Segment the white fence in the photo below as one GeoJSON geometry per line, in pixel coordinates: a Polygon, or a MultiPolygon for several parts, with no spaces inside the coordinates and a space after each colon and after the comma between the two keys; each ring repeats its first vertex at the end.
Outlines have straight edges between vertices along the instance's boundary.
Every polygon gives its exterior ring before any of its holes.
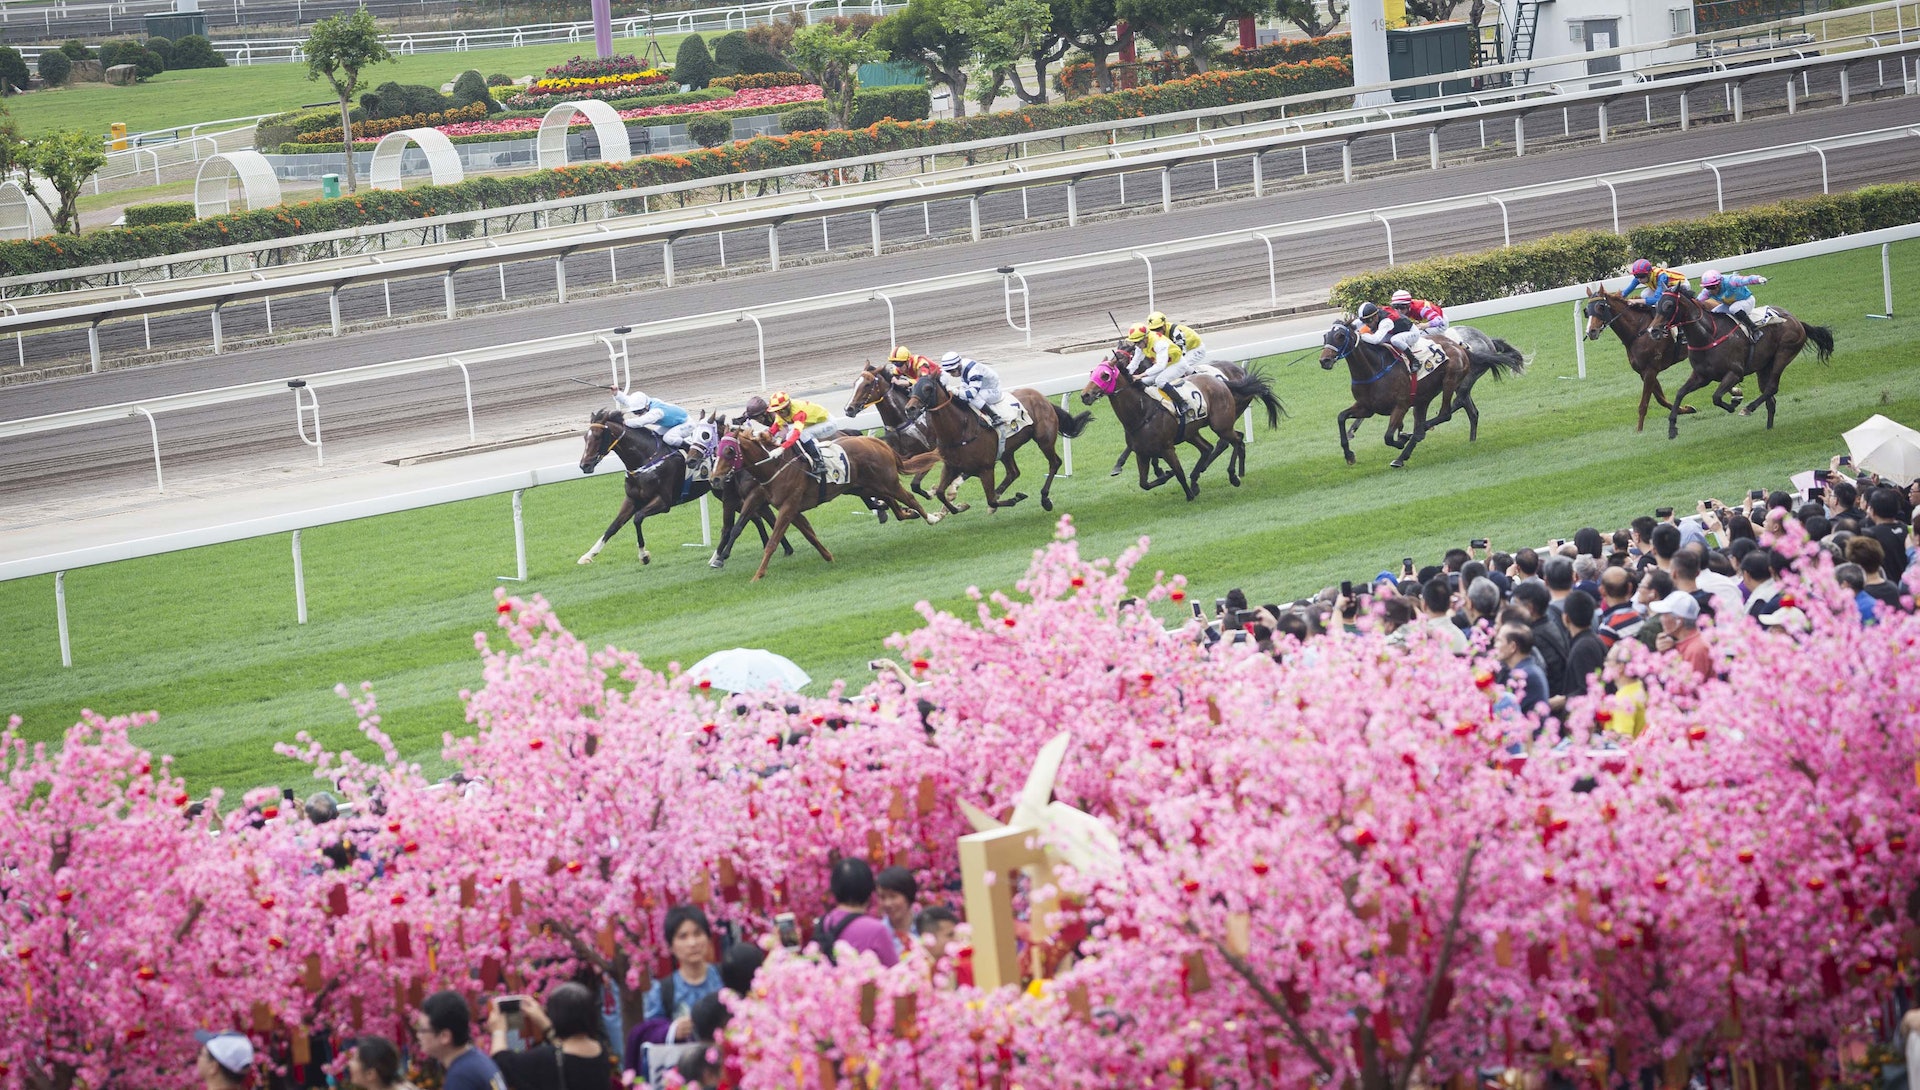
{"type": "MultiPolygon", "coordinates": [[[[981,239],[980,200],[987,194],[1047,185],[1065,186],[1068,225],[1078,223],[1076,186],[1090,178],[1148,171],[1159,174],[1162,210],[1172,210],[1171,172],[1175,167],[1239,158],[1252,159],[1254,195],[1262,194],[1261,158],[1292,145],[1304,148],[1318,133],[1301,138],[1274,138],[1147,154],[1129,160],[1057,167],[1006,176],[923,186],[910,196],[887,194],[816,200],[804,206],[752,210],[611,228],[605,222],[577,235],[502,243],[494,240],[445,252],[425,252],[352,267],[267,276],[255,272],[249,281],[25,312],[13,304],[0,304],[11,313],[0,318],[0,334],[15,332],[21,364],[25,363],[24,332],[85,324],[93,370],[101,368],[98,328],[105,321],[209,307],[214,353],[225,350],[221,309],[241,302],[307,292],[328,291],[333,335],[344,332],[338,293],[356,283],[433,276],[442,278],[447,319],[457,317],[454,273],[463,268],[502,268],[511,263],[551,260],[559,302],[566,302],[566,259],[575,254],[608,253],[617,282],[617,250],[636,245],[660,245],[665,284],[675,284],[674,247],[680,238],[745,230],[766,230],[771,268],[779,269],[779,226],[859,213],[869,219],[871,252],[882,253],[880,214],[886,207],[961,199],[969,202],[972,239],[981,239]]],[[[1820,157],[1824,191],[1826,151],[1840,146],[1903,139],[1920,133],[1920,129],[1905,127],[1561,182],[1461,200],[1499,205],[1505,219],[1508,200],[1604,186],[1614,195],[1617,227],[1617,184],[1694,171],[1712,171],[1718,181],[1725,167],[1811,153],[1820,157]]],[[[1257,230],[1138,248],[1128,255],[1144,255],[1151,277],[1151,257],[1243,238],[1266,243],[1257,230]]],[[[1359,215],[1382,225],[1392,253],[1392,208],[1359,215]]],[[[1370,128],[1438,125],[1430,116],[1376,124],[1370,128]]],[[[1821,62],[1796,62],[1772,77],[1796,80],[1799,66],[1821,62]]],[[[1597,90],[1569,98],[1603,100],[1617,90],[1597,90]]],[[[1692,78],[1659,81],[1679,89],[1696,86],[1692,78]]],[[[1886,48],[1907,53],[1920,54],[1920,42],[1886,48]]],[[[1293,231],[1294,226],[1278,225],[1265,231],[1273,237],[1293,231]]],[[[1351,221],[1351,217],[1337,217],[1320,225],[1351,221]]],[[[1494,113],[1510,107],[1485,107],[1494,113]]]]}
{"type": "MultiPolygon", "coordinates": [[[[500,578],[524,581],[529,575],[522,516],[522,495],[527,489],[580,477],[577,465],[543,468],[302,511],[0,563],[0,581],[54,573],[57,623],[63,666],[71,666],[70,630],[65,604],[65,573],[83,567],[290,532],[297,622],[307,622],[301,530],[510,492],[518,576],[500,578]]],[[[1755,267],[1875,246],[1881,247],[1885,313],[1871,316],[1890,318],[1894,307],[1889,247],[1896,242],[1920,238],[1920,223],[1783,248],[1716,259],[1715,264],[1755,267]]],[[[1450,308],[1452,316],[1465,320],[1575,301],[1574,339],[1581,378],[1585,377],[1584,322],[1578,310],[1585,298],[1585,286],[1573,286],[1450,308]]],[[[1302,334],[1243,345],[1228,358],[1246,360],[1314,348],[1322,342],[1319,334],[1302,334]]],[[[1032,386],[1049,397],[1080,389],[1087,380],[1077,371],[1032,386]]],[[[607,343],[616,368],[624,362],[626,329],[585,334],[607,343]]],[[[870,410],[850,423],[857,428],[879,427],[877,416],[870,410]]],[[[703,543],[711,544],[704,499],[702,505],[703,543]]],[[[1707,267],[1704,263],[1681,267],[1693,274],[1707,267]]],[[[1066,441],[1067,468],[1071,472],[1071,440],[1066,441]]]]}

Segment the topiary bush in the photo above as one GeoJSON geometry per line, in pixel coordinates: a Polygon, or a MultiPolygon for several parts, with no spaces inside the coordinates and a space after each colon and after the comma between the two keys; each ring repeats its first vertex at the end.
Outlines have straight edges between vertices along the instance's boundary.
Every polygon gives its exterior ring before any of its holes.
{"type": "Polygon", "coordinates": [[[489,88],[514,86],[514,77],[499,73],[486,76],[485,84],[489,88]]]}
{"type": "Polygon", "coordinates": [[[831,126],[831,117],[824,108],[816,106],[803,106],[781,113],[779,118],[783,133],[787,134],[825,130],[831,126]]]}
{"type": "Polygon", "coordinates": [[[697,34],[690,34],[681,44],[677,52],[672,74],[674,80],[691,90],[704,89],[712,76],[712,62],[703,38],[697,34]]]}
{"type": "Polygon", "coordinates": [[[200,35],[185,35],[174,43],[172,57],[168,66],[175,70],[223,68],[228,66],[226,58],[215,49],[209,39],[200,35]]]}
{"type": "Polygon", "coordinates": [[[75,39],[64,42],[60,47],[60,51],[73,61],[95,59],[96,53],[82,41],[75,39]]]}
{"type": "Polygon", "coordinates": [[[366,119],[373,120],[441,113],[453,108],[454,102],[435,88],[423,85],[404,85],[389,80],[360,98],[360,105],[366,119]]]}
{"type": "Polygon", "coordinates": [[[173,66],[173,52],[176,45],[170,40],[163,37],[149,37],[145,43],[145,48],[159,56],[164,65],[170,70],[173,66]]]}
{"type": "Polygon", "coordinates": [[[849,127],[859,129],[889,118],[896,121],[911,121],[926,119],[931,111],[930,89],[923,85],[905,85],[860,89],[856,91],[849,127]]]}
{"type": "Polygon", "coordinates": [[[16,90],[24,90],[29,84],[30,76],[26,62],[20,53],[11,47],[0,46],[0,81],[4,81],[6,86],[16,90]]]}
{"type": "Polygon", "coordinates": [[[742,59],[753,50],[743,29],[725,33],[713,43],[711,55],[712,63],[711,74],[716,77],[726,77],[738,75],[743,72],[741,65],[742,59]]]}
{"type": "Polygon", "coordinates": [[[125,64],[130,63],[135,65],[138,79],[145,80],[164,73],[166,65],[160,54],[148,49],[141,48],[133,52],[123,51],[120,55],[120,63],[125,64]]]}
{"type": "Polygon", "coordinates": [[[98,49],[98,58],[106,69],[122,64],[131,64],[136,63],[137,54],[144,49],[138,42],[124,39],[106,41],[98,49]],[[127,55],[122,59],[123,54],[127,55]]]}
{"type": "Polygon", "coordinates": [[[45,84],[50,87],[57,87],[65,84],[72,68],[73,60],[61,51],[55,50],[41,54],[37,62],[38,73],[45,84]]]}
{"type": "Polygon", "coordinates": [[[477,70],[469,70],[462,73],[454,82],[452,98],[456,107],[464,107],[478,103],[484,105],[487,113],[492,114],[500,112],[502,108],[490,93],[486,82],[477,70]]]}
{"type": "Polygon", "coordinates": [[[697,114],[691,116],[687,122],[687,127],[690,138],[697,144],[705,148],[712,148],[731,141],[733,137],[733,122],[728,118],[697,114]]]}
{"type": "Polygon", "coordinates": [[[196,218],[194,204],[187,200],[129,205],[124,209],[126,227],[150,226],[155,224],[193,222],[196,218]]]}

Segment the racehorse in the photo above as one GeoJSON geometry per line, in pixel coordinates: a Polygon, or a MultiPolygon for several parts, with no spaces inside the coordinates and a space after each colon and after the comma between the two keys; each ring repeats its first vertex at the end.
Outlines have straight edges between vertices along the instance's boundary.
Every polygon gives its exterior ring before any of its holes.
{"type": "MultiPolygon", "coordinates": [[[[1642,391],[1639,404],[1636,431],[1643,431],[1650,400],[1656,401],[1661,408],[1671,410],[1673,406],[1666,396],[1657,375],[1686,356],[1686,347],[1671,337],[1654,337],[1648,331],[1655,318],[1650,309],[1632,304],[1622,296],[1609,291],[1589,289],[1583,311],[1587,318],[1585,336],[1588,341],[1597,340],[1604,330],[1611,328],[1625,347],[1630,367],[1642,378],[1642,391]]],[[[1743,394],[1736,386],[1732,396],[1737,402],[1743,394]]],[[[1687,406],[1680,412],[1691,413],[1696,409],[1687,406]]]]}
{"type": "Polygon", "coordinates": [[[1349,442],[1362,420],[1377,414],[1389,415],[1384,441],[1401,452],[1391,465],[1402,469],[1429,428],[1447,422],[1456,410],[1465,411],[1470,425],[1469,442],[1477,439],[1478,409],[1472,398],[1472,386],[1484,375],[1523,374],[1526,360],[1516,351],[1490,355],[1472,351],[1464,345],[1443,337],[1431,339],[1444,352],[1447,362],[1419,380],[1411,376],[1400,356],[1387,345],[1375,345],[1362,340],[1346,321],[1336,321],[1325,335],[1319,363],[1327,371],[1344,358],[1349,364],[1355,403],[1337,416],[1337,427],[1343,452],[1349,466],[1356,461],[1349,442]],[[1428,422],[1426,410],[1436,396],[1442,396],[1439,416],[1428,422]],[[1403,420],[1410,407],[1416,415],[1412,433],[1402,435],[1403,420]]]}
{"type": "MultiPolygon", "coordinates": [[[[1203,364],[1218,372],[1231,389],[1242,389],[1245,393],[1235,395],[1236,415],[1244,415],[1256,397],[1250,388],[1238,386],[1250,373],[1235,362],[1224,361],[1203,364]]],[[[1122,368],[1128,367],[1127,358],[1134,346],[1123,338],[1108,355],[1107,360],[1122,368]]],[[[1134,448],[1125,444],[1108,476],[1118,477],[1128,461],[1135,453],[1134,448]]],[[[1211,449],[1212,444],[1196,432],[1183,440],[1199,449],[1203,455],[1211,449]]],[[[1269,408],[1270,415],[1276,409],[1280,416],[1288,415],[1284,406],[1276,398],[1269,408]]],[[[1083,404],[1093,404],[1085,398],[1086,391],[1082,389],[1083,404]]],[[[1161,459],[1150,458],[1156,467],[1161,465],[1161,459]]],[[[1268,380],[1261,376],[1262,383],[1268,380]]],[[[1244,462],[1240,467],[1244,473],[1244,462]]]]}
{"type": "MultiPolygon", "coordinates": [[[[904,522],[911,513],[931,524],[940,521],[937,513],[929,514],[900,483],[900,474],[923,472],[938,458],[932,452],[904,461],[884,441],[859,435],[834,440],[847,458],[847,482],[831,485],[808,475],[802,455],[796,450],[769,449],[769,440],[749,429],[735,428],[719,441],[713,477],[723,483],[731,483],[742,469],[757,482],[745,509],[757,515],[768,503],[777,511],[772,533],[778,541],[790,526],[796,527],[828,563],[833,557],[814,532],[803,513],[845,493],[877,497],[892,506],[895,516],[904,522]]],[[[768,542],[753,581],[765,576],[775,547],[768,542]]],[[[742,526],[736,525],[722,543],[729,551],[742,526]]]]}
{"type": "Polygon", "coordinates": [[[1062,463],[1056,448],[1059,437],[1078,438],[1091,419],[1091,411],[1072,416],[1029,387],[1012,391],[1032,420],[1002,442],[996,432],[984,424],[973,410],[955,399],[936,375],[916,380],[908,410],[924,409],[944,469],[935,494],[950,512],[958,513],[950,497],[950,487],[961,475],[979,477],[991,511],[1011,506],[1027,497],[1022,492],[1003,502],[995,485],[995,462],[1005,467],[1006,475],[1000,489],[1009,488],[1021,474],[1015,457],[1019,448],[1032,440],[1046,457],[1049,468],[1039,496],[1044,510],[1052,511],[1050,489],[1062,463]]]}
{"type": "MultiPolygon", "coordinates": [[[[856,416],[870,405],[875,406],[886,428],[885,439],[903,460],[934,450],[932,437],[924,421],[911,417],[907,410],[910,395],[890,363],[878,367],[868,362],[855,386],[845,412],[848,417],[856,416]]],[[[934,498],[923,489],[922,482],[930,468],[913,476],[909,486],[915,495],[928,499],[934,498]]],[[[968,505],[960,504],[957,509],[964,512],[968,505]]]]}
{"type": "Polygon", "coordinates": [[[1661,297],[1649,332],[1660,337],[1670,325],[1679,325],[1686,337],[1692,373],[1675,393],[1669,415],[1669,439],[1677,438],[1679,407],[1687,393],[1717,381],[1712,402],[1731,414],[1738,408],[1741,415],[1750,415],[1760,404],[1767,406],[1767,428],[1773,428],[1779,386],[1783,372],[1810,340],[1816,345],[1818,362],[1827,363],[1834,349],[1833,333],[1827,327],[1805,324],[1781,309],[1779,321],[1763,326],[1759,338],[1750,341],[1733,316],[1712,313],[1690,296],[1671,291],[1661,297]],[[1750,373],[1759,376],[1759,396],[1743,408],[1727,401],[1724,396],[1750,373]]]}
{"type": "MultiPolygon", "coordinates": [[[[624,479],[625,499],[619,512],[600,539],[576,563],[588,565],[628,520],[633,521],[641,564],[650,564],[650,554],[645,546],[642,524],[645,518],[670,511],[675,504],[698,498],[712,490],[710,482],[704,479],[687,480],[687,465],[684,453],[664,447],[657,434],[649,430],[626,426],[620,410],[603,410],[592,413],[586,435],[586,447],[579,465],[583,474],[590,474],[610,452],[620,458],[627,471],[624,479]]],[[[723,540],[730,545],[735,518],[742,507],[737,489],[722,489],[723,540]]],[[[765,543],[768,531],[763,517],[750,518],[765,543]]],[[[714,417],[714,427],[723,430],[726,420],[714,417]]],[[[781,546],[791,555],[792,547],[782,539],[781,546]]]]}
{"type": "Polygon", "coordinates": [[[1140,486],[1148,491],[1172,479],[1178,481],[1189,502],[1199,494],[1199,477],[1226,446],[1231,448],[1227,470],[1230,484],[1238,488],[1245,471],[1245,444],[1236,427],[1242,405],[1258,399],[1266,406],[1269,427],[1277,427],[1281,407],[1262,374],[1242,375],[1236,380],[1224,380],[1202,370],[1190,375],[1188,381],[1201,391],[1206,401],[1206,415],[1181,419],[1148,391],[1141,379],[1111,357],[1095,366],[1080,396],[1083,404],[1090,405],[1107,395],[1123,428],[1125,443],[1121,465],[1128,453],[1137,454],[1140,486]],[[1202,452],[1189,484],[1176,449],[1181,442],[1193,444],[1202,452]],[[1165,461],[1169,467],[1157,477],[1149,481],[1149,463],[1165,461]],[[1222,442],[1217,446],[1201,435],[1203,429],[1211,429],[1222,442]]]}

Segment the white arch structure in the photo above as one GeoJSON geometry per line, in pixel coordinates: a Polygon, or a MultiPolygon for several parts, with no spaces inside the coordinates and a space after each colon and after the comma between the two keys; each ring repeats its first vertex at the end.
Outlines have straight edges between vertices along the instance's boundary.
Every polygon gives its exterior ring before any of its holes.
{"type": "Polygon", "coordinates": [[[459,155],[451,141],[444,133],[432,128],[414,128],[390,133],[380,139],[374,150],[369,175],[370,188],[381,190],[402,190],[401,171],[402,159],[409,144],[418,146],[427,158],[433,185],[458,184],[464,176],[459,155]]]}
{"type": "Polygon", "coordinates": [[[31,239],[53,234],[52,219],[40,204],[30,195],[19,181],[9,179],[0,183],[0,239],[31,239]]]}
{"type": "Polygon", "coordinates": [[[544,115],[538,132],[537,165],[542,169],[561,167],[568,164],[567,140],[569,127],[576,115],[584,117],[591,124],[599,144],[599,160],[606,162],[620,162],[632,157],[630,138],[623,122],[616,111],[605,101],[591,99],[557,104],[544,115]]]}
{"type": "Polygon", "coordinates": [[[196,176],[194,194],[196,217],[200,218],[231,213],[230,184],[236,177],[241,183],[246,209],[250,211],[279,205],[282,201],[280,185],[271,165],[260,152],[252,150],[234,150],[213,155],[202,164],[196,176]]]}

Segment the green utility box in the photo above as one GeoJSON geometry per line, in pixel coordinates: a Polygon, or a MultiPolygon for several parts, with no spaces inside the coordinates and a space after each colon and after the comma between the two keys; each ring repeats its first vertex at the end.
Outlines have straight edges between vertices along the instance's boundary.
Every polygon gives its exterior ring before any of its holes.
{"type": "Polygon", "coordinates": [[[177,43],[180,38],[190,35],[207,36],[207,18],[205,12],[193,11],[178,11],[170,13],[145,15],[144,20],[147,37],[161,37],[177,43]]]}
{"type": "MultiPolygon", "coordinates": [[[[1476,49],[1473,28],[1463,21],[1448,21],[1387,31],[1390,78],[1396,80],[1467,70],[1473,66],[1476,49]]],[[[1392,93],[1395,101],[1409,101],[1463,93],[1471,89],[1469,78],[1421,87],[1397,89],[1392,93]]]]}
{"type": "Polygon", "coordinates": [[[341,194],[340,177],[336,174],[327,173],[321,176],[323,198],[338,198],[341,194]]]}
{"type": "Polygon", "coordinates": [[[918,65],[895,62],[860,63],[857,70],[858,87],[905,86],[923,84],[925,80],[924,73],[918,65]]]}

